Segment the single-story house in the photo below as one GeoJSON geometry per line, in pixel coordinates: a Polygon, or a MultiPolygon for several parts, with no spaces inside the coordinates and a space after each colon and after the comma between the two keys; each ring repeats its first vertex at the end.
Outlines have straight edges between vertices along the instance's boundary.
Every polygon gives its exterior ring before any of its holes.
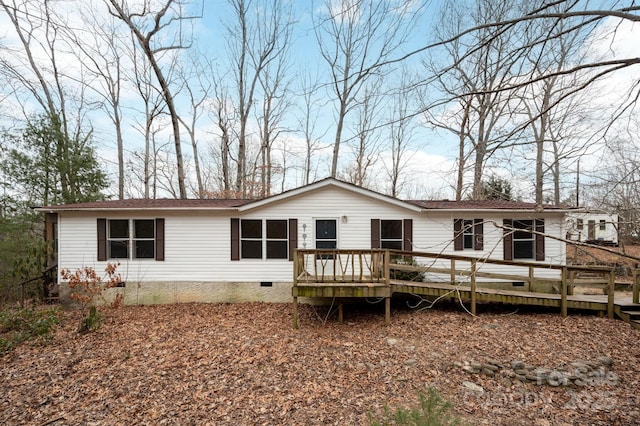
{"type": "Polygon", "coordinates": [[[599,211],[584,210],[571,212],[566,216],[566,221],[567,239],[582,242],[588,242],[596,244],[618,245],[618,215],[599,211]]]}
{"type": "MultiPolygon", "coordinates": [[[[556,206],[540,206],[530,203],[502,201],[439,201],[401,200],[331,178],[326,179],[259,200],[219,199],[145,199],[115,200],[43,207],[49,238],[57,240],[57,262],[59,270],[91,267],[102,272],[109,263],[119,262],[118,270],[125,284],[121,290],[126,304],[144,304],[190,302],[290,301],[293,276],[293,253],[296,248],[315,249],[360,249],[385,248],[555,264],[565,264],[565,245],[562,240],[548,237],[565,237],[565,215],[569,210],[556,206]]],[[[59,278],[61,299],[69,298],[65,283],[59,278]]],[[[508,265],[490,265],[494,268],[508,268],[508,265]]]]}

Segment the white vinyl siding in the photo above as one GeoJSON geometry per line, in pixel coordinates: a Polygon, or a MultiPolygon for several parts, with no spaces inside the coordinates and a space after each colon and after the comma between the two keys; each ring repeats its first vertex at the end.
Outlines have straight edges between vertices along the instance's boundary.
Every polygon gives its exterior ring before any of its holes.
{"type": "MultiPolygon", "coordinates": [[[[476,210],[465,217],[464,212],[445,212],[434,210],[421,213],[336,187],[324,187],[295,197],[241,212],[235,210],[221,211],[145,211],[138,214],[134,212],[60,212],[59,238],[60,242],[59,268],[79,268],[91,266],[102,272],[107,262],[97,262],[96,217],[111,219],[147,219],[151,217],[165,217],[165,262],[155,262],[133,259],[121,259],[118,270],[125,281],[161,281],[182,282],[186,281],[223,282],[292,281],[293,262],[278,260],[265,260],[265,254],[259,259],[243,259],[239,262],[230,261],[231,245],[230,217],[263,221],[293,218],[298,220],[298,248],[315,248],[314,219],[337,218],[337,236],[339,249],[369,249],[371,245],[371,218],[383,220],[413,219],[413,250],[440,253],[455,254],[453,243],[453,218],[473,219],[479,215],[476,210]]],[[[484,250],[473,251],[473,255],[479,257],[489,256],[498,259],[502,257],[502,229],[492,223],[502,224],[503,218],[530,219],[530,213],[515,214],[511,212],[482,213],[484,221],[484,250]]],[[[547,262],[561,264],[564,260],[564,244],[548,238],[545,247],[547,262]]],[[[545,217],[545,231],[553,235],[562,236],[562,214],[546,213],[545,217]]],[[[266,244],[269,239],[263,235],[266,244]]],[[[493,269],[501,267],[492,265],[493,269]]]]}

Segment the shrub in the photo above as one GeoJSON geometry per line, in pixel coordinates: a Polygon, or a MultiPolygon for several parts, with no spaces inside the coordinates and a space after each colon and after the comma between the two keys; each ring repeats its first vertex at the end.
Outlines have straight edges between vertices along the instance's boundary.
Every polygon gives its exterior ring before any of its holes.
{"type": "Polygon", "coordinates": [[[26,308],[21,309],[7,308],[3,308],[0,312],[0,355],[4,355],[11,350],[24,341],[39,338],[44,339],[49,338],[52,330],[61,320],[61,313],[59,308],[44,309],[26,308]]]}
{"type": "Polygon", "coordinates": [[[370,423],[375,426],[390,425],[432,426],[446,426],[461,425],[462,423],[460,419],[450,413],[451,407],[451,403],[443,399],[435,388],[429,387],[427,394],[419,392],[419,407],[411,409],[398,408],[393,412],[386,406],[384,407],[382,419],[377,421],[370,415],[370,423]]]}
{"type": "MultiPolygon", "coordinates": [[[[100,276],[93,267],[86,267],[82,269],[76,269],[74,272],[68,269],[62,269],[61,274],[63,279],[68,281],[68,284],[71,290],[70,298],[80,303],[83,311],[89,306],[88,312],[82,319],[77,330],[80,334],[84,334],[90,331],[98,329],[101,323],[100,315],[95,305],[97,299],[101,299],[101,302],[105,303],[104,291],[109,288],[117,287],[122,281],[120,275],[116,272],[120,263],[110,263],[106,266],[104,276],[100,276]]],[[[122,304],[123,298],[121,294],[117,294],[112,306],[117,308],[122,304]]]]}
{"type": "MultiPolygon", "coordinates": [[[[420,282],[424,281],[424,273],[417,271],[407,271],[403,270],[391,269],[390,272],[390,278],[392,279],[408,281],[415,281],[420,282]]],[[[418,262],[413,257],[397,256],[392,256],[391,261],[393,265],[393,263],[401,265],[419,266],[418,262]]]]}
{"type": "Polygon", "coordinates": [[[97,273],[93,267],[89,267],[79,268],[74,271],[67,269],[61,269],[61,275],[62,279],[67,281],[71,291],[70,298],[80,303],[82,309],[96,302],[96,298],[104,300],[103,293],[105,289],[118,286],[122,281],[120,275],[116,272],[120,263],[108,263],[105,269],[105,273],[102,277],[97,273]]]}

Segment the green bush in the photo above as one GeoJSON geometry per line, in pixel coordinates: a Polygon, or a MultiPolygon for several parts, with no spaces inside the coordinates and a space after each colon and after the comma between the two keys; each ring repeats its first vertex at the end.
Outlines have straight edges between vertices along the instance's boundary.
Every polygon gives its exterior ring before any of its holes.
{"type": "MultiPolygon", "coordinates": [[[[417,271],[407,271],[394,269],[390,269],[390,278],[399,280],[420,282],[424,281],[424,273],[417,271]]],[[[397,256],[391,256],[391,263],[393,263],[402,265],[419,266],[418,262],[413,257],[397,256]]]]}
{"type": "Polygon", "coordinates": [[[406,409],[401,407],[392,412],[386,405],[384,408],[381,420],[374,419],[370,414],[370,424],[376,426],[399,425],[422,426],[450,426],[463,424],[461,420],[450,413],[451,407],[451,403],[443,399],[435,388],[429,387],[427,394],[419,392],[419,407],[411,409],[406,409]]]}
{"type": "Polygon", "coordinates": [[[30,308],[17,309],[13,308],[3,308],[0,311],[0,355],[4,355],[22,342],[37,338],[49,338],[54,326],[60,323],[61,317],[61,313],[59,308],[44,309],[46,310],[30,308]]]}

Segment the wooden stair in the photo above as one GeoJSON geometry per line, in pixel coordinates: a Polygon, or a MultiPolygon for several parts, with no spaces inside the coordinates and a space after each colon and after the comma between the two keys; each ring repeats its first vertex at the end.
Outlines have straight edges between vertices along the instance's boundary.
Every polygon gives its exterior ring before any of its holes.
{"type": "Polygon", "coordinates": [[[616,315],[626,322],[630,324],[633,328],[640,329],[640,304],[628,304],[616,305],[616,315]]]}

